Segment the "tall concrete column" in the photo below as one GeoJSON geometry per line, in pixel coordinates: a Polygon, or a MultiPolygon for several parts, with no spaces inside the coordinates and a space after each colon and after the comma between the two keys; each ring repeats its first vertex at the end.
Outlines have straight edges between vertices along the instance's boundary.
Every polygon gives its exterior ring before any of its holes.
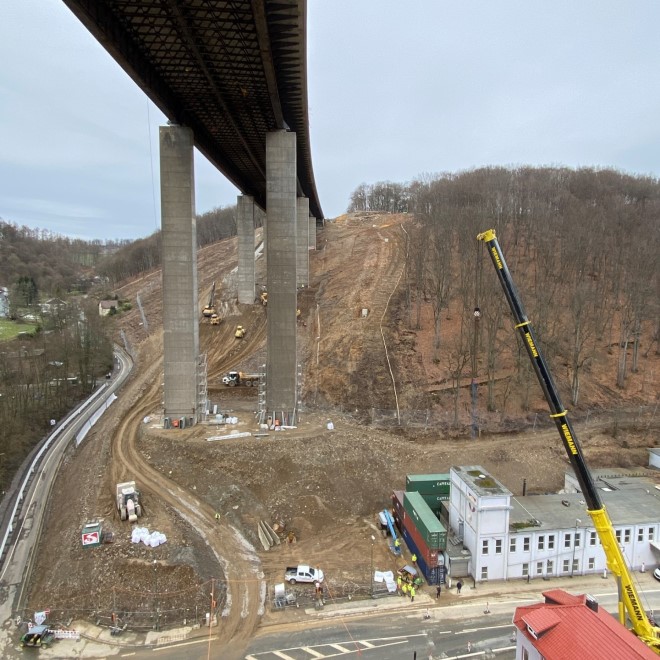
{"type": "Polygon", "coordinates": [[[266,262],[266,256],[267,228],[267,219],[265,211],[260,208],[261,207],[255,205],[254,209],[255,217],[255,226],[262,226],[262,249],[261,253],[264,260],[264,265],[266,262]]]}
{"type": "Polygon", "coordinates": [[[310,215],[309,218],[308,243],[308,247],[311,251],[316,249],[316,221],[315,217],[310,215]]]}
{"type": "Polygon", "coordinates": [[[297,200],[296,246],[297,256],[297,286],[309,286],[309,252],[308,245],[309,239],[308,235],[309,229],[309,223],[304,220],[309,216],[309,199],[304,197],[299,197],[297,200]]]}
{"type": "Polygon", "coordinates": [[[180,126],[160,126],[160,143],[162,247],[163,309],[164,341],[164,415],[174,420],[184,417],[196,420],[203,411],[199,409],[202,403],[197,401],[199,389],[198,376],[199,345],[197,271],[197,252],[194,183],[193,134],[189,128],[180,126]]]}
{"type": "Polygon", "coordinates": [[[297,256],[296,243],[297,172],[296,165],[296,134],[292,132],[279,131],[266,134],[267,226],[267,278],[268,296],[267,329],[266,400],[267,414],[280,419],[283,423],[295,421],[297,398],[296,292],[296,260],[297,256]]]}
{"type": "Polygon", "coordinates": [[[253,304],[255,300],[255,267],[254,244],[254,200],[252,196],[238,196],[237,205],[238,261],[238,303],[253,304]]]}

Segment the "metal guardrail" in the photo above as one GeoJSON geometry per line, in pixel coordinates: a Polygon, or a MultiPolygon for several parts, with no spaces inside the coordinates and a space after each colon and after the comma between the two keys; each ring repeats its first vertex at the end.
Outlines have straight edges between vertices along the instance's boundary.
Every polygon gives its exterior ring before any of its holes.
{"type": "MultiPolygon", "coordinates": [[[[87,399],[65,416],[57,427],[47,438],[32,460],[19,487],[11,514],[8,519],[7,528],[0,544],[0,567],[3,573],[7,547],[14,530],[15,521],[26,492],[37,469],[44,456],[59,437],[69,426],[72,421],[84,412],[104,394],[108,397],[114,396],[114,392],[109,390],[109,384],[105,383],[87,399]]],[[[116,353],[122,349],[115,349],[116,353]]]]}

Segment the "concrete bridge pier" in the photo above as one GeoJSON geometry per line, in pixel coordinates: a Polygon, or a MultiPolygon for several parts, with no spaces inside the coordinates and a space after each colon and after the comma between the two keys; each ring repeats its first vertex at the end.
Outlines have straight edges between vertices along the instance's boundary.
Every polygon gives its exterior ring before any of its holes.
{"type": "Polygon", "coordinates": [[[160,127],[159,135],[160,147],[163,303],[164,349],[164,416],[178,425],[181,417],[196,423],[204,412],[205,401],[199,401],[201,388],[199,382],[199,347],[197,271],[197,252],[194,183],[193,136],[192,130],[184,126],[169,125],[160,127]]]}
{"type": "Polygon", "coordinates": [[[238,303],[253,304],[255,300],[255,285],[254,220],[255,206],[253,196],[240,195],[237,201],[238,263],[238,303]]]}
{"type": "Polygon", "coordinates": [[[285,130],[268,133],[266,138],[267,232],[266,237],[268,306],[267,323],[266,398],[266,413],[272,420],[279,419],[283,425],[295,423],[297,406],[297,344],[296,340],[297,274],[297,193],[296,134],[285,130]]]}
{"type": "Polygon", "coordinates": [[[316,250],[316,218],[310,214],[308,225],[308,250],[316,250]]]}
{"type": "Polygon", "coordinates": [[[297,245],[296,249],[297,253],[297,286],[309,286],[309,223],[305,221],[309,214],[309,199],[304,197],[298,197],[297,202],[297,218],[296,229],[297,245]]]}

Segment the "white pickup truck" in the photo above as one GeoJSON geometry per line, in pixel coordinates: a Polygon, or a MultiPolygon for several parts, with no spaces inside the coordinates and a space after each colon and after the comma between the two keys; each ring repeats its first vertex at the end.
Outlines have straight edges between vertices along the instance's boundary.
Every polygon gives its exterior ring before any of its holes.
{"type": "Polygon", "coordinates": [[[285,570],[285,581],[292,585],[298,582],[303,583],[310,583],[323,582],[324,575],[322,570],[305,565],[297,565],[299,566],[287,567],[285,570]]]}

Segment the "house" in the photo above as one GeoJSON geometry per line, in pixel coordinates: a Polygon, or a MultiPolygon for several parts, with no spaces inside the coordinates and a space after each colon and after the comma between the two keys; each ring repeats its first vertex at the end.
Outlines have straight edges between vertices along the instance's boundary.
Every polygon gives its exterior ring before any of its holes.
{"type": "Polygon", "coordinates": [[[99,302],[99,316],[106,316],[110,314],[112,309],[118,310],[119,306],[119,302],[116,300],[103,300],[99,302]]]}
{"type": "Polygon", "coordinates": [[[9,291],[7,287],[0,287],[0,318],[9,318],[9,291]]]}
{"type": "Polygon", "coordinates": [[[601,660],[605,658],[624,658],[628,660],[650,660],[658,657],[652,650],[608,612],[601,608],[592,597],[584,595],[573,595],[560,589],[543,592],[544,602],[516,608],[513,621],[517,629],[516,660],[601,660]]]}
{"type": "Polygon", "coordinates": [[[46,301],[40,305],[40,307],[42,314],[52,314],[58,312],[63,309],[67,306],[67,302],[59,298],[51,298],[46,301]]]}

